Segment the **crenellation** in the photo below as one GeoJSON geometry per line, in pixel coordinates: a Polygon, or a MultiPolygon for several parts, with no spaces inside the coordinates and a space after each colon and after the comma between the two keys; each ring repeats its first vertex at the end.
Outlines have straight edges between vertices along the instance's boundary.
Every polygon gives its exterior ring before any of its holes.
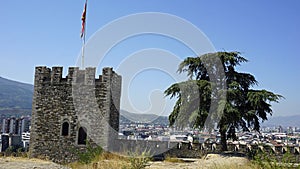
{"type": "Polygon", "coordinates": [[[38,84],[43,82],[50,81],[51,77],[50,78],[51,69],[46,67],[47,66],[38,66],[40,67],[36,67],[35,72],[35,83],[38,84]]]}
{"type": "Polygon", "coordinates": [[[62,79],[63,67],[52,67],[51,76],[51,83],[57,83],[61,82],[62,79]]]}
{"type": "MultiPolygon", "coordinates": [[[[95,83],[102,83],[102,75],[99,75],[99,78],[95,78],[96,68],[90,67],[88,67],[84,70],[79,69],[79,67],[69,67],[67,76],[63,78],[63,67],[54,66],[52,69],[45,66],[37,66],[35,72],[35,81],[37,81],[37,84],[41,84],[50,82],[53,83],[67,82],[68,83],[79,84],[83,83],[87,85],[95,85],[95,83]]],[[[109,74],[116,73],[108,69],[108,71],[104,71],[107,75],[108,79],[111,75],[109,74]]]]}
{"type": "MultiPolygon", "coordinates": [[[[82,83],[86,85],[100,85],[103,81],[103,76],[99,74],[99,78],[95,78],[96,68],[90,67],[88,67],[84,70],[79,69],[79,67],[69,67],[67,76],[63,78],[63,67],[54,66],[52,69],[45,66],[37,66],[35,70],[35,81],[37,81],[37,84],[55,83],[60,84],[58,83],[65,84],[65,83],[72,84],[82,84],[82,83]]],[[[107,68],[107,70],[104,70],[106,79],[111,78],[111,74],[115,74],[115,72],[111,70],[113,68],[107,68]]]]}
{"type": "Polygon", "coordinates": [[[85,84],[88,85],[95,85],[95,76],[96,68],[88,67],[90,68],[86,68],[85,73],[85,84]]]}
{"type": "Polygon", "coordinates": [[[112,68],[108,67],[106,67],[102,69],[102,78],[104,81],[111,78],[114,72],[113,72],[112,68]]]}
{"type": "Polygon", "coordinates": [[[84,84],[85,74],[85,70],[75,69],[73,76],[73,78],[72,83],[75,84],[84,84]]]}
{"type": "Polygon", "coordinates": [[[102,82],[102,76],[100,75],[99,74],[98,78],[95,79],[95,85],[100,85],[102,82]]]}
{"type": "Polygon", "coordinates": [[[71,83],[73,81],[73,77],[75,73],[73,72],[77,72],[79,69],[79,67],[69,67],[68,72],[68,74],[66,78],[68,79],[67,82],[71,83]]]}

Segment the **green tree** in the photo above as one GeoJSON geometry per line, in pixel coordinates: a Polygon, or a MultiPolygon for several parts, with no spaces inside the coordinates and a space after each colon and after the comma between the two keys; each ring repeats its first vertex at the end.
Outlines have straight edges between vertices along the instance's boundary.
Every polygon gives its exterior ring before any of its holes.
{"type": "Polygon", "coordinates": [[[170,125],[180,127],[186,127],[186,125],[196,128],[209,128],[216,122],[217,122],[221,138],[222,150],[227,151],[227,146],[226,142],[229,137],[236,139],[235,130],[240,128],[246,131],[252,130],[259,131],[260,127],[260,121],[267,120],[268,114],[272,116],[271,102],[278,102],[282,96],[266,90],[257,90],[250,88],[258,84],[254,76],[248,73],[237,72],[236,67],[241,64],[248,61],[238,52],[218,52],[201,55],[200,57],[187,57],[179,66],[178,73],[186,73],[190,77],[187,81],[176,83],[172,85],[165,91],[165,95],[171,98],[177,98],[174,108],[169,117],[170,125]]]}

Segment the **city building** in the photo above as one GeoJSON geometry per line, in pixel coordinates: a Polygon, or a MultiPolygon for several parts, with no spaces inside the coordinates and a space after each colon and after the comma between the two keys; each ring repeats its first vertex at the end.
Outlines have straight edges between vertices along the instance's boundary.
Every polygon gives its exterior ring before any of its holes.
{"type": "Polygon", "coordinates": [[[0,142],[1,146],[0,152],[4,152],[8,147],[21,148],[28,149],[30,136],[29,130],[30,128],[30,118],[31,117],[27,116],[26,117],[22,116],[21,118],[12,117],[3,119],[2,126],[2,132],[0,142]]]}

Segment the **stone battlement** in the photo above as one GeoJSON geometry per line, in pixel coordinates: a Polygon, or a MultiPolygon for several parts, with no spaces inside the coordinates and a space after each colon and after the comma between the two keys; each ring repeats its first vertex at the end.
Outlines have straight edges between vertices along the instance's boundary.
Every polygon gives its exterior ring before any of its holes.
{"type": "Polygon", "coordinates": [[[40,84],[49,83],[53,84],[54,83],[67,83],[71,84],[82,83],[88,85],[92,85],[99,84],[103,81],[102,75],[105,76],[110,76],[115,75],[119,78],[121,77],[115,73],[112,68],[107,67],[102,69],[102,74],[101,76],[100,74],[98,78],[95,78],[96,68],[92,67],[89,67],[84,70],[80,70],[79,67],[69,67],[67,76],[63,78],[63,67],[52,67],[52,69],[45,66],[39,66],[35,68],[35,84],[40,84]]]}

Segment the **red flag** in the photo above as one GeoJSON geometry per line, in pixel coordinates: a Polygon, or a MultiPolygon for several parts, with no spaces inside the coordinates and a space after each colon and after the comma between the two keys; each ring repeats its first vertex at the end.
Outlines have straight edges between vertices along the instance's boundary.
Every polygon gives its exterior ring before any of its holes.
{"type": "Polygon", "coordinates": [[[80,35],[81,37],[82,39],[85,33],[85,29],[86,17],[87,1],[87,0],[86,0],[83,11],[81,19],[82,20],[81,35],[80,35]]]}

